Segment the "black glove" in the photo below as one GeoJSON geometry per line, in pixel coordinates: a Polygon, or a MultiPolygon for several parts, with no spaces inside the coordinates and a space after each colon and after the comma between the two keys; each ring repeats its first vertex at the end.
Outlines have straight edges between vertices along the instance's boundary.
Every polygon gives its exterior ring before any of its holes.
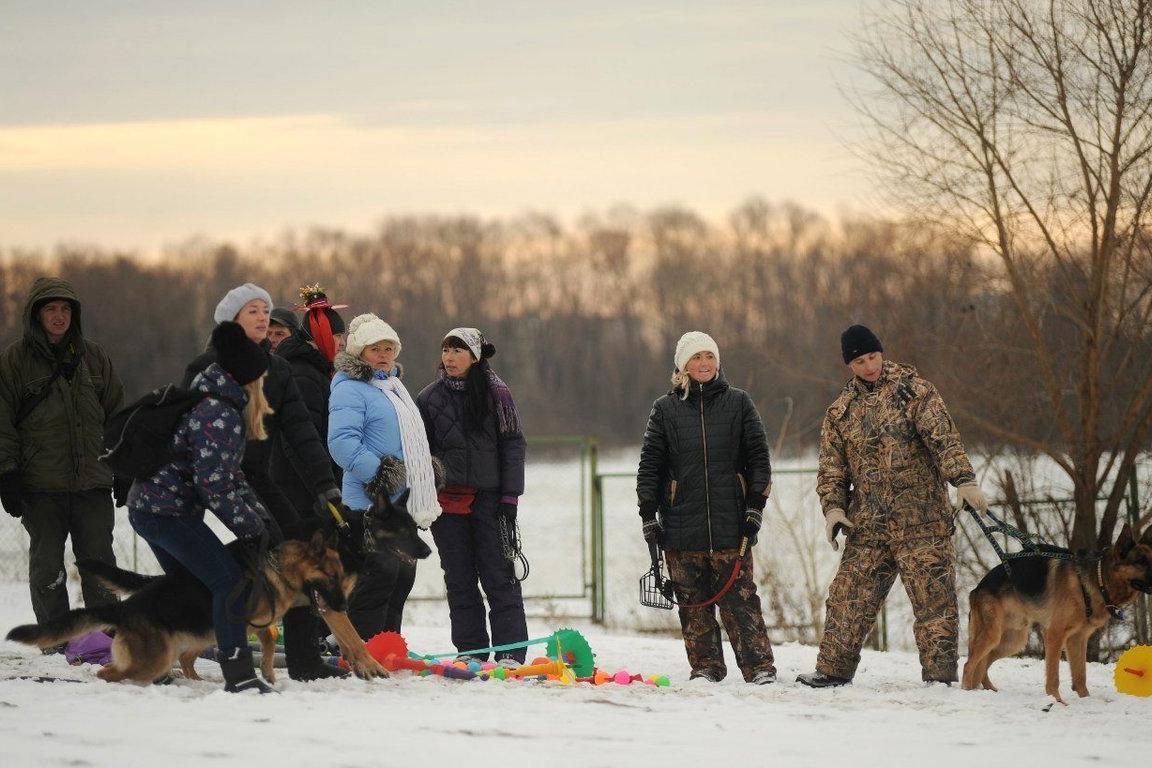
{"type": "Polygon", "coordinates": [[[653,543],[659,543],[663,530],[662,526],[658,518],[654,517],[649,519],[644,519],[642,523],[642,535],[646,542],[653,543]]]}
{"type": "Polygon", "coordinates": [[[750,506],[746,511],[744,520],[741,526],[741,535],[749,539],[750,543],[754,544],[758,533],[762,524],[763,513],[762,509],[757,509],[750,506]]]}
{"type": "Polygon", "coordinates": [[[256,573],[263,567],[267,554],[269,535],[266,530],[250,538],[238,539],[238,545],[235,551],[235,555],[243,571],[247,575],[256,573]]]}
{"type": "Polygon", "coordinates": [[[326,534],[337,528],[339,524],[328,505],[335,507],[345,521],[342,499],[340,492],[337,488],[333,487],[318,494],[313,508],[322,529],[326,534]]]}
{"type": "Polygon", "coordinates": [[[15,518],[20,518],[25,510],[25,492],[21,475],[17,472],[10,472],[0,476],[0,506],[3,506],[6,512],[15,518]]]}
{"type": "Polygon", "coordinates": [[[501,502],[498,507],[498,515],[504,519],[510,526],[515,525],[518,509],[517,505],[506,502],[501,502]]]}
{"type": "Polygon", "coordinates": [[[112,494],[114,501],[115,507],[122,507],[126,505],[128,497],[133,481],[131,477],[114,476],[112,486],[112,494]]]}

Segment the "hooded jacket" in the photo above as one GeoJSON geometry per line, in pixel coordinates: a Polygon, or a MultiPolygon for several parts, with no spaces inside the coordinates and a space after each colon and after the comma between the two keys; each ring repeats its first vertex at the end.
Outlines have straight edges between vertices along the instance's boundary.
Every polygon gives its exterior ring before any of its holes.
{"type": "MultiPolygon", "coordinates": [[[[343,469],[342,496],[344,503],[353,510],[367,510],[373,505],[364,487],[375,477],[383,458],[391,456],[403,463],[404,458],[399,421],[396,409],[388,395],[371,383],[372,369],[368,364],[346,352],[339,352],[335,360],[336,375],[332,378],[329,406],[328,446],[334,461],[343,469]]],[[[402,370],[397,365],[397,376],[402,370]]]]}
{"type": "Polygon", "coordinates": [[[242,413],[248,399],[245,391],[219,364],[213,363],[193,380],[192,388],[209,394],[181,418],[172,440],[176,458],[164,466],[150,479],[134,483],[129,494],[128,507],[132,513],[147,513],[165,516],[202,518],[205,511],[210,510],[240,539],[255,537],[264,530],[263,509],[245,479],[240,466],[245,447],[245,433],[242,413]]]}
{"type": "Polygon", "coordinates": [[[821,430],[817,492],[825,515],[833,509],[843,509],[854,525],[849,535],[858,544],[878,544],[886,541],[951,536],[954,530],[953,516],[945,490],[945,482],[957,486],[974,481],[975,476],[956,427],[936,387],[919,376],[915,368],[885,360],[880,379],[871,387],[854,376],[827,410],[821,430]]]}
{"type": "Polygon", "coordinates": [[[23,336],[0,354],[0,474],[19,472],[28,491],[69,492],[112,487],[112,473],[97,460],[101,452],[103,431],[107,418],[122,406],[123,386],[103,348],[83,337],[81,303],[70,283],[58,278],[38,278],[32,285],[23,310],[23,336]],[[73,305],[70,329],[58,345],[51,344],[36,314],[41,304],[51,299],[65,299],[73,305]],[[17,424],[22,405],[39,397],[48,388],[48,395],[17,424]]]}
{"type": "MultiPolygon", "coordinates": [[[[273,513],[278,521],[295,516],[295,509],[280,511],[278,505],[292,505],[271,478],[270,470],[271,454],[276,446],[281,446],[299,475],[311,488],[313,501],[316,495],[337,487],[332,475],[331,462],[321,438],[317,432],[293,376],[289,363],[281,357],[270,354],[268,372],[264,384],[264,393],[274,414],[265,418],[265,428],[269,439],[261,441],[248,441],[243,458],[243,469],[249,482],[266,506],[273,507],[273,513]]],[[[186,368],[182,386],[188,387],[195,376],[216,360],[215,350],[209,349],[191,362],[186,368]]],[[[268,350],[271,345],[265,342],[263,346],[268,350]]]]}
{"type": "Polygon", "coordinates": [[[748,505],[745,498],[763,493],[771,480],[769,449],[763,424],[748,393],[730,386],[721,370],[711,382],[703,384],[692,381],[686,400],[676,389],[654,402],[644,437],[637,479],[637,495],[641,507],[658,506],[663,514],[664,546],[671,551],[712,551],[738,548],[741,537],[741,526],[748,505]]]}

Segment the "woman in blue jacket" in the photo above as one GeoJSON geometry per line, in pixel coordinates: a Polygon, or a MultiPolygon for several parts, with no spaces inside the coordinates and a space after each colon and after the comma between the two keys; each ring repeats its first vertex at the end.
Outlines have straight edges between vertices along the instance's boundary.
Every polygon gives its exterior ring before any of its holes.
{"type": "Polygon", "coordinates": [[[269,410],[262,386],[269,356],[236,323],[223,322],[213,332],[211,342],[217,359],[193,379],[191,387],[208,394],[182,418],[172,440],[176,457],[148,480],[134,483],[128,495],[129,520],[135,531],[149,544],[165,573],[183,567],[211,589],[218,659],[229,693],[255,689],[264,694],[273,690],[256,676],[247,637],[245,613],[248,590],[243,588],[241,566],[203,520],[205,510],[211,510],[240,541],[244,552],[258,552],[265,537],[265,512],[239,469],[246,439],[265,440],[263,421],[269,410]]]}
{"type": "MultiPolygon", "coordinates": [[[[432,461],[420,412],[400,379],[401,369],[396,361],[402,342],[391,326],[373,314],[362,314],[349,322],[345,350],[336,355],[329,405],[328,445],[333,459],[343,470],[342,499],[351,511],[352,522],[359,522],[373,503],[365,486],[375,481],[396,501],[408,489],[407,510],[419,527],[426,529],[440,513],[432,461]]],[[[369,639],[381,631],[400,631],[403,607],[414,582],[416,565],[394,556],[377,556],[362,569],[349,604],[349,618],[362,638],[369,639]]]]}

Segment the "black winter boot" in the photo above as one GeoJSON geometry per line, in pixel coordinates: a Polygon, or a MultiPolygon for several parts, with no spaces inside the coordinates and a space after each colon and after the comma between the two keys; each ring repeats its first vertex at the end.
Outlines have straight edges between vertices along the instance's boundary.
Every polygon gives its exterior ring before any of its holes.
{"type": "Polygon", "coordinates": [[[842,686],[851,683],[850,679],[825,674],[818,671],[802,674],[796,678],[797,681],[809,687],[816,688],[825,688],[842,686]]]}
{"type": "Polygon", "coordinates": [[[217,652],[217,660],[220,665],[225,681],[225,691],[234,693],[253,690],[263,694],[277,692],[257,676],[254,666],[252,652],[250,648],[239,648],[232,652],[231,657],[225,657],[221,652],[217,652]]]}
{"type": "Polygon", "coordinates": [[[330,665],[323,661],[320,653],[318,621],[314,615],[310,606],[294,607],[286,612],[283,619],[285,658],[290,679],[301,681],[310,681],[327,678],[344,678],[349,676],[349,672],[330,665]]]}

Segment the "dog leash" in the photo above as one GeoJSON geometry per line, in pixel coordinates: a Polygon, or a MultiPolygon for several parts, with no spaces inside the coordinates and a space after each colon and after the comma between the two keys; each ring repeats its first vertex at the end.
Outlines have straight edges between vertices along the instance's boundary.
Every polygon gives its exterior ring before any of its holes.
{"type": "Polygon", "coordinates": [[[1096,575],[1096,585],[1110,615],[1117,620],[1124,620],[1124,613],[1111,600],[1103,580],[1102,565],[1108,547],[1094,557],[1075,553],[1068,549],[1036,541],[1033,537],[995,516],[989,509],[984,512],[993,521],[992,525],[987,524],[972,506],[965,502],[964,507],[972,516],[999,557],[1009,580],[1013,578],[1010,560],[1038,556],[1056,560],[1070,561],[1076,570],[1085,605],[1086,616],[1090,619],[1094,612],[1090,595],[1086,584],[1087,576],[1083,565],[1090,563],[1095,565],[1096,575]],[[1007,553],[993,537],[994,532],[1005,534],[1019,541],[1023,547],[1022,551],[1007,553]]]}
{"type": "Polygon", "coordinates": [[[656,588],[667,601],[667,605],[645,600],[644,577],[641,582],[641,604],[649,607],[670,608],[674,604],[683,609],[690,609],[706,607],[717,602],[727,594],[739,576],[749,543],[749,538],[743,537],[731,572],[723,586],[710,599],[696,603],[677,603],[675,599],[674,587],[678,585],[670,579],[663,578],[659,564],[662,558],[662,553],[657,543],[650,546],[650,551],[654,552],[653,559],[653,569],[645,578],[655,573],[656,588]]]}

